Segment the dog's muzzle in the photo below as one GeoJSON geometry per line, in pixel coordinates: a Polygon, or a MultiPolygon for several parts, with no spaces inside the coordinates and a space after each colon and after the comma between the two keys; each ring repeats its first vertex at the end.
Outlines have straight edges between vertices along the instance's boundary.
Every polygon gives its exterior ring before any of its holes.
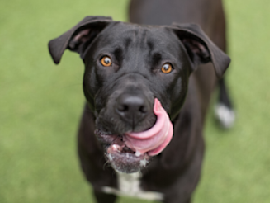
{"type": "MultiPolygon", "coordinates": [[[[171,140],[173,135],[173,126],[166,111],[163,108],[160,102],[155,97],[154,108],[154,113],[157,117],[157,120],[153,127],[145,131],[137,133],[128,133],[121,135],[110,135],[102,134],[102,132],[96,131],[96,134],[101,137],[105,140],[109,141],[110,143],[106,150],[106,156],[113,167],[117,171],[130,173],[139,171],[141,168],[146,166],[149,161],[149,158],[158,154],[161,153],[171,140]]],[[[135,102],[139,103],[138,101],[135,102]]]]}

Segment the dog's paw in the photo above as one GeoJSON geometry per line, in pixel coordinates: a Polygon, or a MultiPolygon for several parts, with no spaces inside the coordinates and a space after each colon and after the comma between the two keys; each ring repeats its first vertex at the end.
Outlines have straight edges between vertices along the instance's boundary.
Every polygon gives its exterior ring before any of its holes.
{"type": "Polygon", "coordinates": [[[228,129],[232,128],[235,122],[235,114],[234,110],[229,108],[230,107],[223,105],[225,104],[220,103],[219,104],[215,106],[215,116],[216,120],[217,120],[222,128],[227,129],[228,129]]]}

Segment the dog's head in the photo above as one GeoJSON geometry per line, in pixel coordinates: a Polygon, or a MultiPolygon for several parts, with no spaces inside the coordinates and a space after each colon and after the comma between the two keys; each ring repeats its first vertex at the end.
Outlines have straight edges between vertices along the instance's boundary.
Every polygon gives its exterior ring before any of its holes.
{"type": "Polygon", "coordinates": [[[222,51],[213,44],[197,25],[178,25],[158,27],[148,26],[141,26],[123,22],[112,21],[110,17],[86,17],[74,27],[55,39],[49,42],[49,50],[54,62],[58,64],[65,50],[68,49],[78,53],[81,57],[85,65],[83,84],[83,90],[89,106],[95,116],[96,126],[96,136],[103,146],[108,160],[117,171],[126,172],[134,172],[139,170],[147,164],[150,157],[159,153],[166,147],[173,135],[173,128],[171,122],[180,110],[186,95],[189,75],[195,70],[198,64],[212,62],[218,76],[222,76],[229,64],[230,60],[222,51]]]}

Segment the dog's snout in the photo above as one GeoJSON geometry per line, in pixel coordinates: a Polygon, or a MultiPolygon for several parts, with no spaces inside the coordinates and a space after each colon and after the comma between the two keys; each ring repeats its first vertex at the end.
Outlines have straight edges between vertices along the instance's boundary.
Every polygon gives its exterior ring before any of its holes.
{"type": "Polygon", "coordinates": [[[117,113],[119,114],[121,118],[130,123],[133,127],[134,128],[138,122],[140,122],[146,115],[149,109],[148,108],[144,97],[139,95],[134,95],[122,94],[118,99],[116,109],[117,113]]]}

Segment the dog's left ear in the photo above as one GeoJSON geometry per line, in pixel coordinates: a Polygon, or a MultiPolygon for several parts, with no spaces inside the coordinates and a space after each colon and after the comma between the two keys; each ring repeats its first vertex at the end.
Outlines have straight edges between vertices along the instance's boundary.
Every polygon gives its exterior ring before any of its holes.
{"type": "Polygon", "coordinates": [[[87,16],[75,26],[58,37],[52,40],[50,40],[48,45],[49,47],[49,52],[55,64],[59,63],[66,48],[79,54],[80,54],[81,58],[83,58],[84,53],[87,48],[102,30],[106,28],[107,24],[108,26],[112,21],[111,17],[99,16],[87,16]]]}
{"type": "Polygon", "coordinates": [[[186,49],[188,55],[192,63],[192,71],[194,71],[198,65],[198,64],[212,62],[214,66],[217,77],[222,77],[228,67],[230,62],[230,58],[211,41],[198,25],[194,24],[179,24],[173,23],[173,29],[178,38],[181,40],[186,49]]]}

